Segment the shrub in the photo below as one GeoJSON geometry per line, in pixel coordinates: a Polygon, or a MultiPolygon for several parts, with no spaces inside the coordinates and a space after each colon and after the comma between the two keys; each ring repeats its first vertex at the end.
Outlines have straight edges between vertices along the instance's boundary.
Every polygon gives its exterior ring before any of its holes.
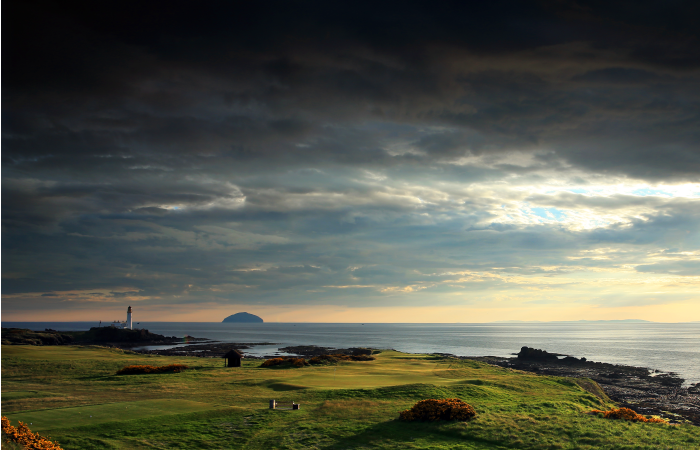
{"type": "Polygon", "coordinates": [[[411,408],[400,413],[400,420],[407,421],[424,421],[453,420],[466,421],[476,416],[476,412],[472,406],[459,399],[426,399],[418,402],[411,408]]]}
{"type": "Polygon", "coordinates": [[[37,433],[32,433],[30,429],[24,423],[20,421],[18,427],[15,427],[11,425],[9,420],[3,415],[0,420],[1,420],[2,431],[4,432],[8,439],[21,445],[30,450],[63,450],[58,444],[57,442],[53,442],[41,436],[37,433]]]}
{"type": "Polygon", "coordinates": [[[618,409],[613,409],[609,411],[593,410],[592,409],[591,414],[598,414],[607,419],[611,419],[626,420],[637,422],[656,423],[667,423],[663,419],[655,418],[647,418],[637,413],[633,410],[628,408],[620,408],[618,409]]]}
{"type": "Polygon", "coordinates": [[[286,366],[303,367],[309,364],[304,358],[281,357],[269,359],[263,362],[260,367],[286,366]]]}
{"type": "Polygon", "coordinates": [[[169,372],[178,373],[183,370],[188,369],[188,365],[178,364],[171,364],[163,366],[141,365],[134,365],[126,366],[115,373],[118,375],[151,374],[152,373],[164,373],[169,372]]]}
{"type": "Polygon", "coordinates": [[[370,361],[376,359],[375,357],[364,355],[355,355],[334,354],[330,355],[321,355],[312,357],[308,362],[304,358],[284,357],[272,358],[263,362],[260,367],[286,366],[301,367],[311,364],[315,365],[322,364],[331,364],[340,361],[370,361]]]}
{"type": "Polygon", "coordinates": [[[346,355],[320,355],[312,357],[308,362],[313,365],[326,364],[334,363],[343,360],[350,360],[346,355]]]}
{"type": "Polygon", "coordinates": [[[312,357],[309,361],[309,363],[314,365],[321,364],[326,364],[335,363],[339,361],[371,361],[376,359],[375,357],[367,355],[355,355],[333,354],[328,355],[321,355],[312,357]]]}

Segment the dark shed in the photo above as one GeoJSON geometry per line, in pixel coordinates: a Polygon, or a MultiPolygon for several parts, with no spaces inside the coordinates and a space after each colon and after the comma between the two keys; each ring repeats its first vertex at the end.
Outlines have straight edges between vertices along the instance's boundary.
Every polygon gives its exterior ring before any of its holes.
{"type": "Polygon", "coordinates": [[[241,367],[241,360],[243,356],[237,349],[232,349],[224,355],[223,358],[228,360],[228,364],[224,364],[228,367],[241,367]]]}

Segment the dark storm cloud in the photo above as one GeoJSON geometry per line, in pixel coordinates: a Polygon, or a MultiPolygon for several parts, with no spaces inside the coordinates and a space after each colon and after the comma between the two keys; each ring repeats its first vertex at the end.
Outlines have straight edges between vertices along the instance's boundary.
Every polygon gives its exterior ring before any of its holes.
{"type": "MultiPolygon", "coordinates": [[[[552,178],[584,184],[603,177],[653,183],[697,182],[700,171],[700,49],[697,6],[691,2],[376,2],[126,2],[12,2],[5,5],[3,127],[3,293],[133,288],[144,296],[188,296],[295,300],[350,286],[403,287],[436,282],[435,273],[502,267],[514,273],[541,273],[541,266],[568,266],[567,256],[602,243],[666,246],[691,229],[683,245],[696,245],[697,202],[618,194],[603,197],[569,193],[517,195],[479,185],[536,184],[552,178]],[[541,208],[584,209],[633,217],[626,222],[607,221],[594,229],[573,231],[563,225],[520,222],[500,210],[519,200],[541,208]]],[[[675,273],[690,275],[695,266],[685,265],[675,273]]],[[[576,259],[578,266],[606,263],[576,259]]]]}
{"type": "Polygon", "coordinates": [[[609,68],[594,70],[572,77],[572,81],[580,81],[586,83],[615,84],[620,84],[628,86],[643,83],[662,81],[665,78],[647,70],[619,67],[611,67],[609,68]]]}
{"type": "MultiPolygon", "coordinates": [[[[162,163],[163,153],[228,154],[244,164],[252,158],[281,158],[286,165],[290,153],[298,160],[382,165],[397,162],[383,154],[382,145],[367,145],[360,155],[348,158],[347,152],[324,139],[328,122],[344,126],[373,117],[380,121],[455,125],[476,136],[476,141],[449,145],[454,133],[420,140],[431,153],[516,149],[536,145],[555,148],[563,158],[585,166],[588,159],[605,160],[593,168],[625,172],[633,149],[616,148],[612,158],[606,142],[617,134],[637,130],[630,143],[640,157],[630,170],[634,176],[645,176],[644,168],[653,165],[655,172],[686,177],[697,170],[697,137],[698,85],[694,72],[700,61],[696,29],[689,26],[696,8],[688,3],[665,7],[653,4],[626,17],[614,6],[557,2],[525,5],[517,2],[456,3],[420,3],[344,4],[282,2],[269,4],[215,2],[195,9],[188,2],[88,4],[71,8],[48,2],[39,7],[13,2],[5,55],[12,68],[2,80],[6,88],[4,122],[6,160],[42,165],[41,157],[60,163],[61,156],[135,155],[162,163]],[[672,164],[657,153],[678,155],[683,163],[672,164]],[[303,149],[289,139],[318,140],[303,149]],[[648,116],[662,110],[666,117],[648,116]],[[603,139],[589,137],[593,131],[603,139]]],[[[182,156],[166,162],[179,168],[191,162],[182,156]]]]}

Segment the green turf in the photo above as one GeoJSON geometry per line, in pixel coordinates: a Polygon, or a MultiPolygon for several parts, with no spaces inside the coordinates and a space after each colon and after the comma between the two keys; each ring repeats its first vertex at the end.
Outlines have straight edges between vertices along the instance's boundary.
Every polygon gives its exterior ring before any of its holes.
{"type": "Polygon", "coordinates": [[[33,431],[51,430],[61,428],[67,428],[84,425],[94,425],[109,422],[117,421],[138,420],[154,416],[181,414],[221,409],[226,407],[211,404],[178,399],[156,399],[151,400],[128,402],[118,402],[87,406],[33,411],[24,411],[13,415],[13,419],[20,420],[28,424],[33,431]]]}
{"type": "Polygon", "coordinates": [[[296,449],[305,448],[328,449],[364,448],[467,449],[507,448],[536,449],[655,449],[659,448],[686,449],[700,447],[700,433],[697,427],[608,421],[585,413],[593,409],[613,406],[592,381],[533,375],[474,362],[386,351],[379,354],[376,361],[287,369],[260,369],[260,360],[244,360],[242,368],[225,368],[221,359],[149,356],[96,347],[56,347],[2,346],[2,411],[16,424],[17,419],[34,423],[31,428],[57,441],[66,449],[296,449]],[[469,423],[405,423],[397,420],[400,411],[423,399],[457,397],[473,405],[479,415],[469,423]],[[142,364],[162,365],[182,362],[192,368],[181,373],[118,376],[114,373],[125,365],[142,364]],[[296,401],[302,405],[299,411],[269,411],[268,400],[296,401]]]}

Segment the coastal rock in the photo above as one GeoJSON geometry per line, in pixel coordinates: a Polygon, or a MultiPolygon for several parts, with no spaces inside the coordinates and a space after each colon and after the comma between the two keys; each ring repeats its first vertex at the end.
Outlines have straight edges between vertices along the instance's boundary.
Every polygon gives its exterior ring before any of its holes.
{"type": "Polygon", "coordinates": [[[579,359],[571,356],[567,356],[560,360],[559,361],[560,363],[565,364],[572,365],[585,363],[588,360],[584,357],[579,359]]]}
{"type": "Polygon", "coordinates": [[[221,323],[264,323],[263,319],[256,315],[245,312],[241,312],[234,314],[227,317],[221,323]]]}
{"type": "Polygon", "coordinates": [[[300,356],[309,357],[336,354],[340,354],[352,356],[371,355],[374,353],[379,353],[378,351],[368,348],[354,348],[338,349],[330,347],[323,347],[312,345],[307,345],[303,346],[289,346],[278,349],[283,352],[300,356]]]}
{"type": "Polygon", "coordinates": [[[523,346],[517,356],[518,359],[525,360],[548,361],[558,361],[558,356],[543,350],[531,348],[523,346]]]}

